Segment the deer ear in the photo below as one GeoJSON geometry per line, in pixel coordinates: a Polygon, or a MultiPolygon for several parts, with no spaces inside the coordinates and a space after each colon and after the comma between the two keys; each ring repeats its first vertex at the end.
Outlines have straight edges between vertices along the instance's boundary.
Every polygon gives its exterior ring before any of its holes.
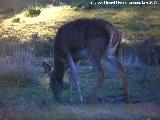
{"type": "Polygon", "coordinates": [[[51,70],[51,68],[49,64],[45,62],[42,62],[42,65],[46,73],[48,73],[50,76],[51,70]]]}

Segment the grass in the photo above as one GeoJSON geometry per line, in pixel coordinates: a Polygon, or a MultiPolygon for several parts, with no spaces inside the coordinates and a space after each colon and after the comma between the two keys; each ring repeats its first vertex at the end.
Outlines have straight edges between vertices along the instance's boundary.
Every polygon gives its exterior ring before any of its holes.
{"type": "Polygon", "coordinates": [[[6,82],[6,84],[10,84],[12,85],[13,83],[18,85],[19,84],[25,84],[25,82],[29,81],[31,78],[31,72],[30,74],[31,68],[31,64],[30,66],[31,59],[29,55],[28,56],[24,56],[28,53],[22,51],[18,51],[17,53],[12,56],[8,56],[0,57],[0,82],[3,83],[1,82],[6,82]]]}
{"type": "Polygon", "coordinates": [[[6,35],[7,36],[15,36],[21,39],[25,39],[29,40],[33,32],[38,32],[40,37],[42,38],[46,38],[54,36],[59,26],[69,21],[80,18],[102,18],[106,20],[110,21],[122,31],[127,39],[135,39],[134,36],[143,36],[142,38],[143,40],[151,36],[156,37],[154,38],[159,38],[159,34],[158,30],[160,26],[158,24],[160,19],[160,15],[158,11],[160,9],[157,7],[138,7],[116,8],[118,9],[112,8],[102,8],[90,10],[72,8],[69,6],[61,6],[57,7],[49,6],[47,7],[42,9],[40,15],[36,17],[28,17],[24,14],[29,10],[26,10],[14,16],[14,18],[20,18],[20,20],[18,23],[13,22],[12,17],[3,21],[0,27],[1,34],[2,37],[6,35]],[[152,27],[154,29],[148,29],[152,27]],[[136,22],[136,27],[135,25],[136,22]]]}
{"type": "MultiPolygon", "coordinates": [[[[129,76],[129,93],[131,104],[127,105],[123,104],[123,100],[121,100],[122,96],[122,84],[119,79],[114,70],[109,68],[109,67],[105,61],[103,61],[104,65],[105,63],[106,79],[100,91],[98,98],[98,103],[94,104],[85,104],[85,103],[81,105],[77,104],[76,91],[73,92],[74,101],[72,105],[66,104],[67,98],[68,87],[65,87],[62,97],[63,101],[60,105],[54,102],[51,90],[48,85],[49,81],[48,80],[48,76],[39,73],[40,78],[38,79],[39,83],[35,85],[31,84],[25,87],[16,87],[12,86],[8,87],[1,87],[0,96],[0,103],[1,107],[0,112],[0,118],[13,119],[72,119],[85,119],[89,120],[94,119],[107,119],[127,120],[144,119],[148,118],[157,120],[160,118],[159,113],[160,109],[159,105],[160,97],[160,91],[159,87],[160,83],[159,79],[160,77],[158,71],[157,73],[158,68],[143,66],[130,68],[132,67],[128,66],[129,76]]],[[[94,86],[96,82],[96,78],[95,74],[93,70],[89,68],[89,64],[85,66],[80,66],[78,71],[79,79],[83,97],[86,101],[86,98],[89,94],[94,86]]],[[[65,77],[65,81],[69,78],[65,77]]],[[[39,67],[40,71],[43,69],[39,67]]]]}

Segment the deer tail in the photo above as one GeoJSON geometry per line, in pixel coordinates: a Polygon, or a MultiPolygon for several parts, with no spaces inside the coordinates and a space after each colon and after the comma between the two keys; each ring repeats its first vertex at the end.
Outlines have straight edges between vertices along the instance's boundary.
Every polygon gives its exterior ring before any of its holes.
{"type": "Polygon", "coordinates": [[[109,51],[107,51],[111,54],[116,54],[116,56],[119,56],[119,52],[118,54],[120,44],[121,42],[121,35],[118,30],[110,29],[109,30],[107,26],[106,30],[108,31],[110,37],[109,41],[108,48],[109,51]]]}

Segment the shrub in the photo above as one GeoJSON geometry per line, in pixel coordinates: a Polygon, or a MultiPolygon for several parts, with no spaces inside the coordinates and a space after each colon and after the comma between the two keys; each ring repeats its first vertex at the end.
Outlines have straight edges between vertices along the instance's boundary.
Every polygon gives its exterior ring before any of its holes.
{"type": "Polygon", "coordinates": [[[26,16],[29,17],[35,17],[39,16],[42,10],[42,7],[37,6],[33,6],[33,7],[28,8],[26,12],[26,16]]]}
{"type": "Polygon", "coordinates": [[[20,22],[20,18],[14,18],[13,17],[12,22],[17,23],[15,22],[20,22]]]}

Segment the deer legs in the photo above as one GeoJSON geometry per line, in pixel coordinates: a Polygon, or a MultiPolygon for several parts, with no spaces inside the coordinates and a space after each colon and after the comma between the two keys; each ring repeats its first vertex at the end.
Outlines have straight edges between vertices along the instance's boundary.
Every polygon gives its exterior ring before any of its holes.
{"type": "Polygon", "coordinates": [[[95,101],[100,88],[101,88],[102,85],[105,79],[104,71],[102,66],[100,64],[96,64],[97,68],[96,69],[98,76],[98,78],[95,86],[93,90],[89,99],[90,102],[94,102],[95,101]]]}
{"type": "MultiPolygon", "coordinates": [[[[98,78],[95,86],[89,99],[90,103],[91,102],[95,101],[96,98],[99,90],[101,87],[105,79],[104,70],[100,62],[101,57],[100,56],[102,55],[95,54],[91,54],[91,52],[89,51],[87,51],[87,55],[92,65],[96,71],[97,72],[97,76],[98,78]]],[[[107,54],[107,60],[110,62],[120,75],[121,78],[123,82],[124,90],[124,99],[126,103],[129,103],[128,88],[128,83],[127,72],[126,70],[121,63],[117,57],[113,54],[109,54],[108,56],[107,54]]],[[[67,62],[69,66],[70,70],[70,87],[69,97],[70,97],[69,101],[72,101],[72,90],[73,84],[72,86],[73,80],[75,84],[79,102],[81,102],[83,101],[80,89],[79,84],[77,77],[77,73],[76,66],[70,53],[68,51],[67,54],[67,62]]]]}
{"type": "Polygon", "coordinates": [[[72,90],[72,84],[71,86],[72,83],[72,79],[75,83],[76,89],[78,95],[78,99],[80,103],[84,100],[83,99],[81,93],[79,84],[77,76],[77,72],[75,64],[71,55],[68,51],[67,54],[67,62],[69,66],[70,70],[70,83],[71,81],[70,86],[70,90],[72,90]]]}
{"type": "Polygon", "coordinates": [[[88,51],[88,57],[93,67],[96,71],[98,78],[97,76],[97,81],[95,86],[92,92],[90,97],[89,98],[89,102],[94,102],[96,99],[98,92],[102,85],[105,79],[104,69],[103,68],[100,62],[100,57],[96,56],[98,57],[93,57],[93,55],[91,55],[88,51]]]}
{"type": "Polygon", "coordinates": [[[72,77],[71,76],[71,72],[70,71],[68,72],[69,76],[69,81],[70,81],[68,95],[68,102],[71,103],[73,102],[72,95],[73,83],[72,77]]]}
{"type": "Polygon", "coordinates": [[[128,90],[128,84],[127,71],[123,66],[119,60],[117,60],[119,59],[114,56],[108,56],[107,58],[108,60],[115,68],[120,75],[121,78],[123,82],[124,90],[124,99],[126,103],[129,103],[128,90]]]}

